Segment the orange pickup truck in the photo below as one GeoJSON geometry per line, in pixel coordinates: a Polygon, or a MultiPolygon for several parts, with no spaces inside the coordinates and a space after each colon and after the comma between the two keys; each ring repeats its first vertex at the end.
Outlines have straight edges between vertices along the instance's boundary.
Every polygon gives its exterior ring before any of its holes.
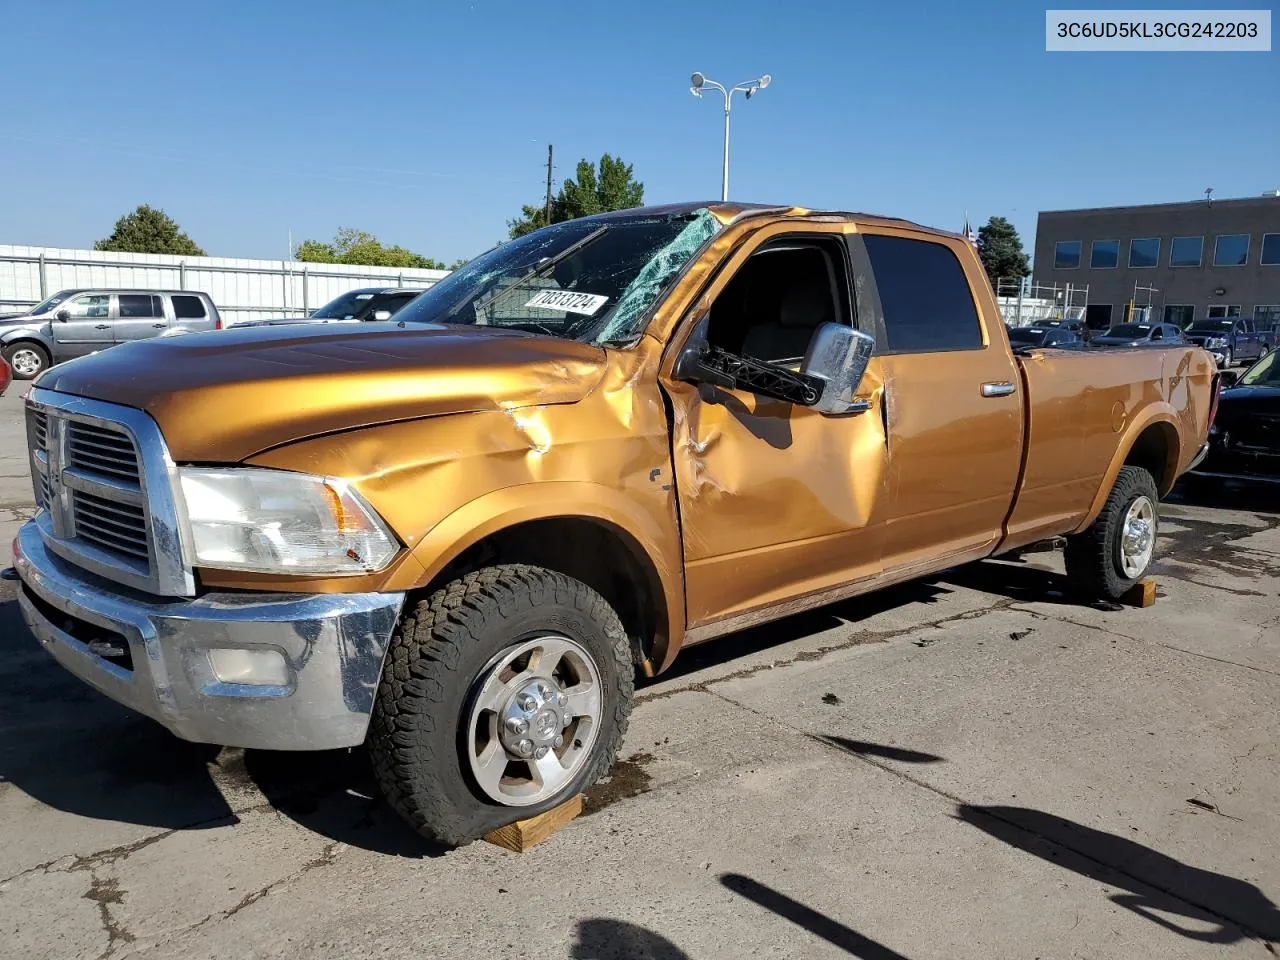
{"type": "Polygon", "coordinates": [[[21,606],[33,634],[64,666],[103,692],[193,741],[301,751],[367,745],[388,801],[421,833],[455,844],[558,804],[607,772],[626,732],[635,673],[661,673],[684,647],[777,617],[1064,535],[1068,572],[1082,591],[1115,598],[1145,573],[1155,545],[1158,501],[1202,454],[1218,391],[1214,360],[1197,346],[1125,350],[1011,349],[975,249],[962,238],[885,217],[726,203],[636,209],[557,224],[500,246],[453,273],[387,323],[229,331],[141,342],[57,366],[40,376],[26,404],[37,513],[13,543],[21,606]]]}

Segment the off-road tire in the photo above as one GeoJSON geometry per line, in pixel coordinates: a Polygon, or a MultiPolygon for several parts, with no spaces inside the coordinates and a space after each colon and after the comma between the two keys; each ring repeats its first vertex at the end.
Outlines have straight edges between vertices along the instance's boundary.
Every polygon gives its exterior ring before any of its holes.
{"type": "Polygon", "coordinates": [[[388,651],[370,723],[368,746],[376,778],[389,804],[421,835],[451,846],[462,845],[506,824],[555,807],[605,775],[616,759],[628,722],[635,685],[630,641],[615,611],[596,591],[575,579],[541,567],[513,564],[488,567],[465,575],[406,607],[388,651]],[[542,629],[575,639],[593,655],[600,673],[602,688],[601,728],[590,756],[575,777],[558,793],[536,806],[502,806],[484,795],[474,782],[463,749],[470,690],[490,659],[524,636],[542,629]]]}
{"type": "Polygon", "coordinates": [[[30,341],[18,341],[4,347],[3,356],[13,370],[13,380],[31,380],[49,368],[51,361],[50,353],[41,344],[30,341]],[[25,350],[29,350],[38,356],[41,361],[40,368],[33,373],[20,373],[13,365],[13,355],[25,350]]]}
{"type": "Polygon", "coordinates": [[[1124,518],[1131,504],[1140,496],[1147,496],[1156,510],[1158,531],[1158,491],[1152,475],[1143,467],[1123,466],[1102,509],[1092,525],[1081,533],[1068,537],[1064,553],[1067,576],[1079,593],[1092,599],[1117,600],[1145,575],[1145,570],[1134,578],[1125,577],[1120,567],[1119,544],[1124,518]]]}

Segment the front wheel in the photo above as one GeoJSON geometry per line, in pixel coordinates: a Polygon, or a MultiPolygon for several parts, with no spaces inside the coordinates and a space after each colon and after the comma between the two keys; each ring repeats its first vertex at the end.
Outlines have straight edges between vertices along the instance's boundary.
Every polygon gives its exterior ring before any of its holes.
{"type": "Polygon", "coordinates": [[[377,780],[390,805],[422,835],[452,845],[467,843],[504,824],[551,809],[593,784],[608,771],[617,755],[629,718],[634,682],[629,640],[614,610],[598,593],[579,581],[544,568],[515,564],[484,568],[445,585],[407,611],[391,641],[371,720],[368,743],[377,780]]]}
{"type": "Polygon", "coordinates": [[[1146,469],[1135,466],[1126,466],[1121,469],[1101,513],[1088,529],[1067,539],[1065,558],[1067,576],[1078,589],[1091,597],[1114,600],[1122,596],[1145,575],[1153,557],[1158,530],[1158,493],[1154,479],[1146,469]]]}
{"type": "Polygon", "coordinates": [[[20,341],[4,347],[3,354],[13,371],[14,378],[18,380],[32,380],[50,365],[50,355],[44,347],[37,343],[26,341],[20,341]]]}
{"type": "Polygon", "coordinates": [[[1228,369],[1234,364],[1234,355],[1231,348],[1227,348],[1224,354],[1221,369],[1228,369]]]}

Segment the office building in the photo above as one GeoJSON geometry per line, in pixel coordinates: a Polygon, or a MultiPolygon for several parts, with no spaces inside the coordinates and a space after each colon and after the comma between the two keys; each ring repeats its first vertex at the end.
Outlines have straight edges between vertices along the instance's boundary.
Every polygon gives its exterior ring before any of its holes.
{"type": "Polygon", "coordinates": [[[1132,304],[1138,317],[1186,326],[1199,318],[1251,317],[1258,326],[1280,328],[1280,190],[1250,199],[1205,199],[1189,202],[1040,212],[1038,217],[1033,272],[1036,284],[1087,286],[1087,322],[1097,330],[1128,319],[1132,304]]]}

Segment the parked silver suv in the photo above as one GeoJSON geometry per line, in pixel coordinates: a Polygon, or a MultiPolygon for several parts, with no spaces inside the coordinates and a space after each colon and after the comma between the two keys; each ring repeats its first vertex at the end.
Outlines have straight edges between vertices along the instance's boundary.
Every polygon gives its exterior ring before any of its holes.
{"type": "Polygon", "coordinates": [[[203,292],[132,289],[72,289],[58,292],[23,315],[0,319],[0,352],[13,368],[14,379],[31,380],[50,365],[130,341],[175,334],[222,329],[222,320],[210,297],[203,292]]]}

